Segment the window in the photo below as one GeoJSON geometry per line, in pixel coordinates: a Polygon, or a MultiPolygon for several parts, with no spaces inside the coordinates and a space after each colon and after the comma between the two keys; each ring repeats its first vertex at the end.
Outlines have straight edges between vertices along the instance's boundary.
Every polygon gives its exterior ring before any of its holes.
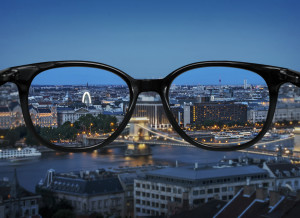
{"type": "Polygon", "coordinates": [[[97,201],[92,201],[92,204],[91,209],[94,210],[95,210],[96,202],[97,201]]]}
{"type": "Polygon", "coordinates": [[[226,192],[227,191],[227,187],[222,187],[221,191],[222,189],[222,192],[226,192]]]}
{"type": "Polygon", "coordinates": [[[136,183],[136,187],[140,188],[138,187],[140,187],[140,183],[136,183]]]}
{"type": "Polygon", "coordinates": [[[165,187],[162,186],[161,189],[161,191],[165,191],[165,187]]]}
{"type": "Polygon", "coordinates": [[[171,188],[169,187],[167,187],[166,190],[166,192],[171,192],[171,188]]]}
{"type": "Polygon", "coordinates": [[[140,191],[136,191],[136,195],[139,196],[140,196],[140,191]]]}
{"type": "Polygon", "coordinates": [[[220,189],[219,188],[215,188],[214,191],[214,193],[219,193],[220,191],[220,189]]]}
{"type": "Polygon", "coordinates": [[[181,203],[181,198],[179,198],[175,197],[174,200],[176,202],[181,203]]]}
{"type": "Polygon", "coordinates": [[[165,196],[163,195],[161,195],[160,198],[161,200],[165,200],[165,196]]]}
{"type": "Polygon", "coordinates": [[[205,194],[205,189],[201,189],[203,190],[200,190],[200,194],[205,194]]]}
{"type": "Polygon", "coordinates": [[[198,193],[199,195],[198,190],[194,190],[193,193],[194,196],[198,195],[198,193]]]}
{"type": "Polygon", "coordinates": [[[213,189],[208,189],[207,192],[209,194],[213,193],[213,189]]]}
{"type": "Polygon", "coordinates": [[[140,208],[138,207],[136,207],[136,211],[139,212],[140,212],[140,208]]]}
{"type": "Polygon", "coordinates": [[[139,204],[140,204],[140,199],[136,199],[136,203],[139,204]]]}

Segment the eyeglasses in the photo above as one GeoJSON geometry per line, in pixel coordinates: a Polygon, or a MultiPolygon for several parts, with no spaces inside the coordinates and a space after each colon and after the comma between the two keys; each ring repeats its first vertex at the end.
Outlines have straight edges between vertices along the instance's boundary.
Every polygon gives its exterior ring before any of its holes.
{"type": "Polygon", "coordinates": [[[174,129],[183,139],[170,138],[177,142],[188,143],[197,147],[209,150],[229,151],[247,148],[260,140],[268,130],[271,125],[276,106],[279,88],[284,83],[291,83],[300,87],[299,72],[284,68],[250,63],[223,61],[198,62],[181,67],[162,79],[135,79],[118,69],[101,63],[81,61],[59,61],[57,62],[46,62],[14,67],[0,71],[0,86],[10,81],[17,85],[23,116],[27,127],[41,144],[55,150],[73,152],[88,151],[104,147],[115,140],[125,129],[129,129],[120,142],[133,141],[139,138],[144,131],[151,132],[144,135],[155,134],[158,142],[162,138],[166,138],[168,134],[161,134],[155,128],[163,115],[163,109],[167,118],[174,129]],[[161,107],[151,107],[148,102],[138,102],[138,97],[141,92],[158,92],[161,99],[161,107]],[[127,125],[133,115],[134,117],[130,127],[127,125]]]}

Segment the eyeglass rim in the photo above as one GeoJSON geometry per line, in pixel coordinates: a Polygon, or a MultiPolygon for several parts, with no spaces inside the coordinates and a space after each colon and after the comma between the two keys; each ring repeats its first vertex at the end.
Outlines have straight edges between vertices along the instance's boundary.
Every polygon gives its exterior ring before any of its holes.
{"type": "MultiPolygon", "coordinates": [[[[20,72],[13,82],[17,85],[23,114],[26,125],[40,143],[52,149],[65,152],[77,152],[90,151],[104,147],[115,140],[122,132],[128,123],[134,111],[138,96],[143,90],[142,82],[147,80],[138,80],[133,78],[124,72],[114,67],[102,63],[87,61],[54,61],[50,62],[44,62],[10,68],[5,71],[15,71],[20,72]],[[125,115],[123,120],[120,124],[115,132],[101,143],[85,147],[64,147],[50,143],[37,133],[31,120],[28,105],[28,96],[31,83],[35,76],[42,72],[51,69],[65,67],[77,67],[89,67],[101,69],[111,72],[121,77],[127,83],[130,93],[130,98],[128,111],[125,115]]],[[[247,148],[259,141],[268,130],[272,122],[276,106],[278,91],[281,85],[286,82],[291,82],[299,87],[299,84],[292,81],[288,81],[287,78],[281,78],[281,71],[296,73],[300,74],[300,73],[283,68],[266,65],[242,62],[228,61],[208,61],[189,64],[177,69],[162,79],[156,81],[159,82],[160,88],[156,88],[152,91],[157,91],[161,98],[166,115],[175,131],[186,141],[195,146],[206,150],[219,151],[233,151],[247,148]],[[177,123],[171,112],[168,95],[171,84],[176,77],[185,72],[196,68],[213,67],[213,66],[224,67],[231,67],[248,70],[256,73],[263,77],[265,80],[269,90],[270,102],[266,121],[262,129],[258,135],[247,143],[236,146],[217,146],[205,144],[194,140],[185,133],[177,123]]]]}

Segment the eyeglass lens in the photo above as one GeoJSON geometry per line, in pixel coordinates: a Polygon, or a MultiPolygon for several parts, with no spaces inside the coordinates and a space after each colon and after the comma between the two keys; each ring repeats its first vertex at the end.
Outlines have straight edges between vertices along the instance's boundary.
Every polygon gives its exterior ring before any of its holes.
{"type": "Polygon", "coordinates": [[[32,122],[35,126],[37,132],[45,139],[57,145],[75,147],[84,147],[98,144],[109,137],[118,127],[124,117],[124,102],[129,101],[129,88],[125,81],[114,73],[102,69],[85,67],[65,67],[61,68],[56,68],[44,71],[37,75],[33,80],[30,87],[28,99],[28,106],[32,122]]]}
{"type": "Polygon", "coordinates": [[[266,121],[269,105],[269,93],[267,85],[265,81],[261,76],[254,72],[242,69],[227,67],[206,67],[190,70],[181,74],[173,80],[169,92],[169,100],[173,116],[186,134],[198,142],[205,144],[217,146],[232,145],[238,146],[247,142],[254,138],[261,130],[266,121]]]}

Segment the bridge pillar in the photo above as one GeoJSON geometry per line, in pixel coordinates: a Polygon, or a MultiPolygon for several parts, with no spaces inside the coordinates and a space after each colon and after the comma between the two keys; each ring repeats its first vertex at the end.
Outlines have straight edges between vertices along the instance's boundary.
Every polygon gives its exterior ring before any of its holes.
{"type": "Polygon", "coordinates": [[[129,138],[134,141],[143,140],[149,140],[149,132],[144,128],[149,128],[149,119],[145,117],[138,117],[134,118],[131,118],[129,123],[130,127],[129,134],[129,138]]]}
{"type": "Polygon", "coordinates": [[[151,153],[151,149],[149,145],[142,143],[138,143],[139,140],[148,140],[150,139],[149,132],[145,129],[149,128],[149,119],[145,117],[136,117],[131,119],[129,123],[130,124],[129,135],[129,139],[133,141],[133,143],[127,144],[127,150],[125,151],[125,155],[130,156],[135,156],[150,155],[151,153]]]}
{"type": "Polygon", "coordinates": [[[140,156],[151,155],[151,150],[150,146],[143,143],[144,144],[134,143],[132,144],[128,144],[125,153],[126,156],[140,156]]]}

